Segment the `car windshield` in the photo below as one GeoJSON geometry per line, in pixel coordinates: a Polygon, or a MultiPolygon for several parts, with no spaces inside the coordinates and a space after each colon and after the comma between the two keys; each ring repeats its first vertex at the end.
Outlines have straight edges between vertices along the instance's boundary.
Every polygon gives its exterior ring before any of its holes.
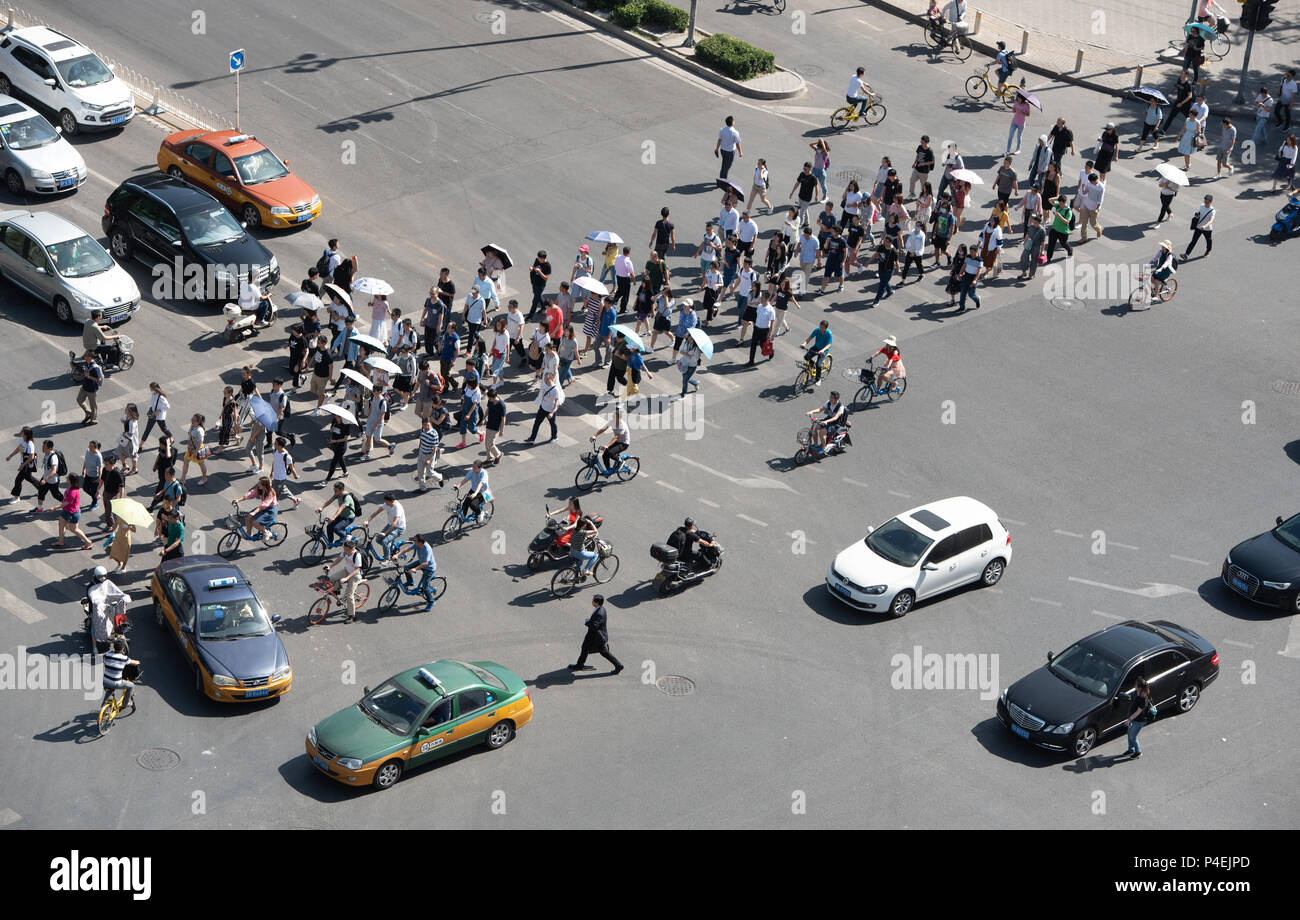
{"type": "Polygon", "coordinates": [[[23,120],[0,125],[0,135],[8,148],[15,150],[36,149],[59,141],[59,135],[47,121],[38,114],[23,120]]]}
{"type": "Polygon", "coordinates": [[[424,699],[412,693],[409,689],[390,679],[382,684],[362,699],[358,705],[366,714],[380,722],[383,726],[396,734],[407,735],[411,733],[427,705],[424,699]]]}
{"type": "Polygon", "coordinates": [[[1276,527],[1273,532],[1278,539],[1294,551],[1300,552],[1300,515],[1296,515],[1276,527]]]}
{"type": "Polygon", "coordinates": [[[279,159],[268,150],[264,149],[245,156],[237,158],[234,162],[242,182],[246,185],[255,185],[278,179],[288,175],[289,171],[279,159]]]}
{"type": "Polygon", "coordinates": [[[898,518],[894,518],[867,536],[864,541],[869,548],[882,557],[895,564],[906,567],[914,567],[922,556],[934,541],[901,522],[898,518]]]}
{"type": "Polygon", "coordinates": [[[200,639],[211,640],[235,639],[266,635],[272,631],[270,620],[258,600],[250,595],[238,598],[225,599],[218,603],[207,603],[199,605],[198,622],[198,634],[200,639]]]}
{"type": "Polygon", "coordinates": [[[1055,657],[1047,669],[1059,678],[1086,693],[1101,698],[1109,698],[1116,689],[1123,675],[1122,663],[1116,661],[1102,650],[1089,643],[1078,643],[1055,657]]]}
{"type": "Polygon", "coordinates": [[[227,210],[219,206],[199,211],[191,211],[180,216],[184,237],[194,246],[210,245],[233,241],[240,238],[244,232],[242,227],[227,210]]]}
{"type": "Polygon", "coordinates": [[[113,73],[99,58],[92,54],[81,56],[56,63],[57,68],[64,81],[71,87],[84,87],[107,82],[113,79],[113,73]]]}
{"type": "Polygon", "coordinates": [[[100,244],[87,234],[76,239],[47,246],[46,251],[59,274],[66,278],[82,278],[106,272],[114,266],[113,260],[100,244]]]}

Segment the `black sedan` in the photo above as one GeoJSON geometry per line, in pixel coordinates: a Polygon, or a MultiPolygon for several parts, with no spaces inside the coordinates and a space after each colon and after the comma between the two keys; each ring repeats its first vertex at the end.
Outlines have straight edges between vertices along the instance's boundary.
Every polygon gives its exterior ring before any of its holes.
{"type": "Polygon", "coordinates": [[[1072,645],[1057,656],[1049,652],[1047,664],[1004,689],[996,708],[998,718],[1016,735],[1040,747],[1084,757],[1101,739],[1126,729],[1126,722],[1134,708],[1134,690],[1139,676],[1147,679],[1158,718],[1174,712],[1187,712],[1195,706],[1203,689],[1219,675],[1219,657],[1213,646],[1194,631],[1168,621],[1160,620],[1149,623],[1129,621],[1108,627],[1072,645]]]}
{"type": "Polygon", "coordinates": [[[1232,590],[1261,605],[1277,607],[1289,613],[1300,613],[1300,514],[1289,519],[1277,518],[1275,528],[1238,544],[1226,556],[1222,570],[1222,581],[1232,590]]]}

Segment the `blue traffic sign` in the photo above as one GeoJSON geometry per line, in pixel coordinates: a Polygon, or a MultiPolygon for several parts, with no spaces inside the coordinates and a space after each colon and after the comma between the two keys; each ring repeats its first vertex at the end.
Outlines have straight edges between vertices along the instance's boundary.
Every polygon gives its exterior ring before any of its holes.
{"type": "Polygon", "coordinates": [[[231,72],[237,72],[243,69],[245,65],[245,53],[244,49],[239,49],[229,53],[229,67],[231,72]]]}

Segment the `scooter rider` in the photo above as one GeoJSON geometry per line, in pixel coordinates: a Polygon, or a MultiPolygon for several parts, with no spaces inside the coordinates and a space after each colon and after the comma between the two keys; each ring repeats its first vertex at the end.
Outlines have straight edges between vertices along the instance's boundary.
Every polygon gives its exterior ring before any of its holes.
{"type": "Polygon", "coordinates": [[[120,597],[123,603],[129,601],[129,596],[118,588],[108,577],[106,569],[102,566],[95,566],[92,575],[92,582],[87,587],[86,595],[89,602],[89,615],[91,620],[92,634],[98,652],[103,653],[109,649],[114,631],[114,624],[108,613],[109,603],[120,597]]]}
{"type": "Polygon", "coordinates": [[[602,454],[602,465],[605,470],[613,469],[623,451],[627,450],[630,445],[630,431],[623,417],[623,411],[621,403],[616,403],[613,419],[589,438],[594,445],[595,439],[608,430],[612,432],[612,437],[602,454]]]}
{"type": "Polygon", "coordinates": [[[813,419],[812,434],[813,447],[823,452],[829,440],[833,439],[845,419],[846,411],[840,400],[840,395],[838,391],[831,391],[829,400],[819,409],[810,410],[804,414],[813,419]],[[826,414],[820,419],[814,418],[819,411],[826,414]]]}
{"type": "Polygon", "coordinates": [[[699,532],[693,518],[687,517],[679,530],[675,532],[670,543],[674,544],[681,555],[682,560],[687,566],[689,571],[694,571],[702,557],[695,547],[716,548],[717,544],[711,541],[705,540],[699,532]]]}
{"type": "Polygon", "coordinates": [[[426,598],[425,612],[431,610],[434,604],[430,586],[431,580],[436,575],[436,563],[432,549],[427,543],[423,535],[417,532],[413,538],[415,546],[415,561],[403,571],[404,582],[408,588],[412,585],[412,572],[420,572],[421,579],[417,591],[426,598]]]}
{"type": "Polygon", "coordinates": [[[120,365],[121,350],[118,342],[122,336],[111,331],[111,327],[102,323],[103,311],[97,309],[92,311],[90,316],[83,325],[82,338],[84,350],[94,350],[103,365],[115,367],[120,365]]]}
{"type": "Polygon", "coordinates": [[[256,310],[256,325],[266,325],[269,321],[272,305],[269,294],[263,294],[256,280],[256,271],[250,269],[248,275],[241,280],[238,302],[241,312],[246,313],[256,310]]]}

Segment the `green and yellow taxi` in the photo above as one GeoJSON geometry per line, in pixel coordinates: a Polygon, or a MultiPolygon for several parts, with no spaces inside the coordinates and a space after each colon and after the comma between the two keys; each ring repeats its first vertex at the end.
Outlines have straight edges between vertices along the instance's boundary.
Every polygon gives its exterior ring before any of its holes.
{"type": "Polygon", "coordinates": [[[368,686],[361,701],[321,721],[306,733],[306,752],[313,765],[324,774],[346,785],[362,786],[370,784],[383,791],[393,786],[408,770],[480,743],[496,750],[511,741],[518,729],[530,721],[534,712],[529,690],[521,678],[496,662],[465,662],[444,658],[394,675],[372,690],[368,686]]]}
{"type": "Polygon", "coordinates": [[[185,556],[163,562],[154,572],[151,589],[156,624],[173,639],[194,672],[196,690],[216,702],[252,702],[277,698],[290,691],[293,676],[289,658],[275,627],[281,617],[269,616],[242,570],[218,556],[185,556]]]}

